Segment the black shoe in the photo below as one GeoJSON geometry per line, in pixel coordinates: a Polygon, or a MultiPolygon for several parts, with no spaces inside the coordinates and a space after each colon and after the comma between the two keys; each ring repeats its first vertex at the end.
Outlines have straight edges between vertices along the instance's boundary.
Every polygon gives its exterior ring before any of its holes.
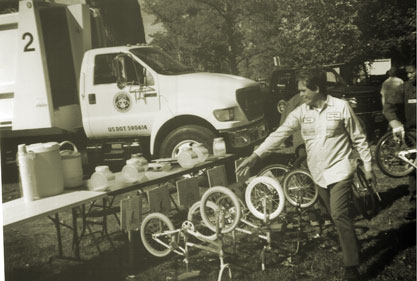
{"type": "Polygon", "coordinates": [[[345,267],[344,273],[343,276],[343,280],[348,281],[357,281],[361,280],[360,273],[359,275],[358,267],[356,266],[353,266],[349,267],[345,267]]]}

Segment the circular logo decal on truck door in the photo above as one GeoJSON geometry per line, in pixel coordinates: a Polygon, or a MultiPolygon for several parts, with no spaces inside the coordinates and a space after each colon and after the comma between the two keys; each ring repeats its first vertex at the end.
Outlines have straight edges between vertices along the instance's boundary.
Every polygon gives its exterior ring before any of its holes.
{"type": "Polygon", "coordinates": [[[129,95],[124,92],[121,92],[116,94],[113,101],[115,106],[116,110],[123,113],[129,111],[131,107],[131,101],[129,95]]]}

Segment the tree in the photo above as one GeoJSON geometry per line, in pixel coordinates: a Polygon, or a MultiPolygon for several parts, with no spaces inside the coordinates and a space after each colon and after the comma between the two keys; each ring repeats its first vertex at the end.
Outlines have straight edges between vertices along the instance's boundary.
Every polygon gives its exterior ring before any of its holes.
{"type": "Polygon", "coordinates": [[[377,58],[396,56],[408,56],[415,53],[415,2],[408,0],[231,0],[146,0],[145,8],[156,16],[157,20],[165,26],[166,32],[155,35],[153,43],[174,54],[184,62],[201,70],[232,73],[254,78],[267,77],[273,68],[272,56],[279,56],[281,64],[292,67],[299,67],[337,63],[351,63],[356,64],[377,58]]]}
{"type": "Polygon", "coordinates": [[[402,65],[408,63],[413,60],[415,61],[416,45],[416,2],[413,0],[363,0],[358,6],[359,15],[357,24],[361,31],[361,47],[364,48],[364,59],[370,60],[383,57],[392,58],[394,64],[402,65]]]}

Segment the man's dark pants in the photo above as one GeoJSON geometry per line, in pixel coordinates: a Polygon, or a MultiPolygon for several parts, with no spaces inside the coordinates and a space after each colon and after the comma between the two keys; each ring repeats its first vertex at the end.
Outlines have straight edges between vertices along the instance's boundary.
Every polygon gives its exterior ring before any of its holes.
{"type": "Polygon", "coordinates": [[[358,243],[353,224],[349,214],[349,207],[352,197],[352,178],[351,178],[329,185],[326,189],[318,186],[319,194],[331,216],[338,233],[343,255],[344,266],[357,266],[359,263],[359,250],[358,243]]]}

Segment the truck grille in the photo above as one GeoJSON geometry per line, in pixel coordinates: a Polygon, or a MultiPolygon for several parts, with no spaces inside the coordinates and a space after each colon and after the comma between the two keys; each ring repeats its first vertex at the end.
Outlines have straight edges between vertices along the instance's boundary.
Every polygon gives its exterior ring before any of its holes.
{"type": "Polygon", "coordinates": [[[236,98],[239,105],[248,120],[251,121],[263,117],[264,113],[264,95],[261,91],[260,86],[250,86],[252,87],[243,88],[236,90],[236,98]]]}

